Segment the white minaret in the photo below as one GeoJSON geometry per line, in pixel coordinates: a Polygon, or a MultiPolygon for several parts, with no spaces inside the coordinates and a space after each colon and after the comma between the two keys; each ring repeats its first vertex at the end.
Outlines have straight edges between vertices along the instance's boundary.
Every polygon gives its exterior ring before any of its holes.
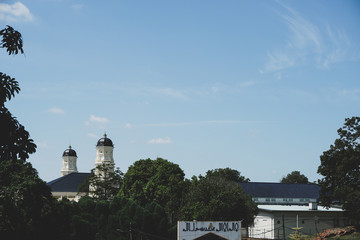
{"type": "Polygon", "coordinates": [[[69,146],[69,148],[64,151],[62,158],[63,161],[62,162],[61,176],[67,175],[67,174],[75,172],[78,172],[77,167],[77,156],[76,151],[71,148],[71,146],[69,146]]]}
{"type": "Polygon", "coordinates": [[[104,134],[103,138],[99,139],[96,146],[96,151],[95,170],[95,174],[99,174],[99,171],[97,171],[97,167],[100,165],[104,166],[102,167],[107,167],[109,171],[114,171],[114,166],[115,166],[114,162],[113,153],[114,146],[111,140],[112,139],[107,138],[107,134],[104,134]]]}

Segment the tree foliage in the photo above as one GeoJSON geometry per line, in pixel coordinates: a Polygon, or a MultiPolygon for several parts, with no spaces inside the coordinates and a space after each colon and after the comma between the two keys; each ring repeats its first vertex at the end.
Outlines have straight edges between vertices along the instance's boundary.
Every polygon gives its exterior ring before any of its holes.
{"type": "Polygon", "coordinates": [[[218,221],[243,220],[243,225],[248,226],[253,223],[254,217],[258,212],[257,206],[253,201],[250,195],[245,194],[242,188],[237,182],[218,176],[212,176],[211,174],[207,176],[198,178],[194,177],[192,179],[192,184],[189,189],[185,199],[184,204],[181,210],[181,219],[189,221],[192,220],[209,220],[218,221]]]}
{"type": "Polygon", "coordinates": [[[286,177],[284,177],[281,179],[281,183],[300,183],[305,184],[309,183],[308,178],[304,175],[299,172],[301,171],[292,171],[292,172],[286,175],[286,177]]]}
{"type": "Polygon", "coordinates": [[[49,234],[57,232],[56,227],[54,214],[54,208],[56,203],[51,194],[50,190],[44,181],[39,178],[36,171],[29,162],[18,161],[0,161],[0,234],[2,239],[48,239],[49,234]]]}
{"type": "Polygon", "coordinates": [[[318,173],[324,177],[318,181],[321,188],[320,195],[320,199],[325,206],[330,206],[334,201],[343,205],[343,207],[348,213],[349,217],[360,220],[360,117],[354,117],[350,118],[346,118],[344,126],[337,131],[339,136],[329,150],[325,151],[320,157],[321,163],[318,169],[318,173]]]}
{"type": "Polygon", "coordinates": [[[101,200],[110,200],[114,198],[118,193],[120,189],[122,183],[123,175],[119,168],[113,169],[114,167],[104,164],[96,166],[96,168],[91,170],[91,175],[87,178],[85,183],[80,187],[79,192],[87,192],[94,198],[101,200]]]}
{"type": "MultiPolygon", "coordinates": [[[[18,82],[13,78],[1,72],[0,73],[0,148],[0,161],[13,160],[20,159],[24,161],[28,158],[30,154],[35,152],[36,146],[28,133],[25,129],[9,111],[5,106],[5,102],[11,100],[20,90],[18,82]]],[[[0,31],[0,35],[2,38],[0,47],[5,48],[9,54],[18,54],[19,50],[22,54],[23,52],[22,38],[20,33],[9,26],[6,28],[0,31]]]]}
{"type": "Polygon", "coordinates": [[[234,169],[228,168],[220,168],[218,169],[212,170],[208,170],[206,173],[205,177],[209,178],[210,177],[217,177],[225,179],[231,181],[238,182],[236,183],[243,182],[249,182],[250,180],[250,179],[243,176],[241,176],[240,172],[234,169]]]}
{"type": "Polygon", "coordinates": [[[165,239],[170,237],[169,226],[166,213],[161,206],[154,202],[150,203],[143,207],[138,204],[134,201],[123,197],[114,197],[111,201],[105,200],[99,200],[87,196],[82,198],[77,202],[70,202],[66,199],[59,202],[58,207],[62,221],[58,228],[64,230],[62,235],[63,239],[76,240],[116,240],[121,239],[125,240],[130,239],[136,240],[147,239],[151,240],[160,239],[165,239]]]}
{"type": "Polygon", "coordinates": [[[7,25],[8,26],[0,31],[0,35],[2,38],[1,43],[0,41],[1,48],[5,48],[9,55],[14,54],[18,54],[19,52],[24,53],[23,48],[23,42],[21,34],[17,31],[12,28],[11,26],[7,25]]]}
{"type": "Polygon", "coordinates": [[[156,202],[163,207],[169,216],[174,216],[178,214],[185,187],[184,174],[183,170],[178,165],[161,158],[157,158],[156,160],[146,159],[139,160],[129,167],[128,171],[124,174],[123,184],[121,188],[121,196],[128,197],[143,206],[151,202],[156,202]]]}

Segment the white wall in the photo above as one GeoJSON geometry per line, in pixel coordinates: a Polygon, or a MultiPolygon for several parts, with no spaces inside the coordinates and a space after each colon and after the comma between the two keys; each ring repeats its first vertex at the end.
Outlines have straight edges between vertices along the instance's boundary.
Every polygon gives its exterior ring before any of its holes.
{"type": "Polygon", "coordinates": [[[249,228],[249,237],[256,238],[266,238],[273,239],[274,237],[274,230],[273,232],[274,226],[274,216],[271,214],[263,212],[264,213],[259,213],[256,217],[254,221],[254,226],[249,228]]]}
{"type": "Polygon", "coordinates": [[[285,229],[285,237],[295,231],[293,228],[298,227],[296,226],[303,228],[299,231],[306,235],[313,235],[327,229],[345,225],[345,219],[341,212],[325,212],[321,211],[291,212],[272,212],[260,211],[254,222],[254,226],[249,228],[249,237],[259,238],[278,239],[283,239],[283,232],[285,229]]]}

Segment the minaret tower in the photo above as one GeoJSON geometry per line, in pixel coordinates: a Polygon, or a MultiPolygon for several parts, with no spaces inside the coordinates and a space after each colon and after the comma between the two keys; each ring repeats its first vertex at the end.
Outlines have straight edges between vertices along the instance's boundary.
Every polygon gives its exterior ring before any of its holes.
{"type": "Polygon", "coordinates": [[[99,171],[97,171],[97,167],[100,165],[107,168],[108,171],[114,171],[114,166],[115,166],[114,162],[113,153],[114,146],[111,140],[112,139],[107,138],[107,134],[104,134],[103,138],[99,139],[96,146],[96,151],[95,170],[95,174],[99,174],[99,171]]]}
{"type": "Polygon", "coordinates": [[[71,146],[69,146],[69,148],[64,151],[62,158],[63,162],[61,172],[61,176],[63,176],[74,172],[78,172],[77,167],[77,156],[76,151],[71,148],[71,146]]]}

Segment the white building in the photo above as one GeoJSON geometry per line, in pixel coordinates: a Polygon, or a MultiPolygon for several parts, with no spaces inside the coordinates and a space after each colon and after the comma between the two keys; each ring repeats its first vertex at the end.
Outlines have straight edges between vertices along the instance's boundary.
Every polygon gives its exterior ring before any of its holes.
{"type": "MultiPolygon", "coordinates": [[[[73,200],[78,201],[81,197],[87,194],[84,192],[79,192],[79,187],[86,181],[87,176],[89,178],[90,172],[83,173],[79,173],[77,169],[77,154],[76,152],[71,146],[63,152],[62,160],[61,177],[53,180],[46,184],[51,188],[52,194],[55,198],[60,199],[64,197],[68,198],[69,200],[73,200]]],[[[96,151],[95,168],[100,165],[106,166],[113,171],[115,166],[114,162],[113,153],[114,146],[111,139],[110,140],[105,133],[103,137],[99,139],[96,146],[96,151]]],[[[102,174],[101,172],[95,171],[95,174],[102,174]]]]}
{"type": "Polygon", "coordinates": [[[252,196],[253,200],[258,204],[259,212],[255,218],[253,226],[249,227],[245,235],[254,238],[281,239],[287,238],[289,234],[295,231],[293,228],[299,227],[302,234],[309,235],[313,235],[326,229],[343,226],[346,225],[346,219],[343,215],[343,210],[338,208],[331,208],[327,209],[316,204],[319,202],[319,193],[320,187],[314,184],[269,183],[259,182],[239,183],[246,193],[252,196]]]}
{"type": "Polygon", "coordinates": [[[311,204],[309,205],[258,205],[259,212],[254,221],[254,225],[248,229],[248,233],[249,237],[254,238],[279,239],[287,238],[290,234],[294,232],[294,228],[300,228],[300,233],[307,235],[314,235],[326,229],[342,226],[345,226],[346,220],[343,214],[343,210],[336,208],[325,208],[321,206],[316,206],[316,204],[311,204]]]}

